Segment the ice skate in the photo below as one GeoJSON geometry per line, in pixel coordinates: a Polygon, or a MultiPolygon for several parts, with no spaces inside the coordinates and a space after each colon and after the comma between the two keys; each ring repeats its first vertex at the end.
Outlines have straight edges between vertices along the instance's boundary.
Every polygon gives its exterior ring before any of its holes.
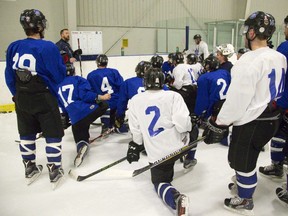
{"type": "Polygon", "coordinates": [[[49,172],[50,182],[52,185],[52,189],[54,190],[60,182],[63,176],[64,176],[64,172],[61,166],[57,168],[56,168],[54,163],[50,164],[47,164],[47,165],[49,172]]]}
{"type": "Polygon", "coordinates": [[[75,167],[79,167],[82,163],[89,150],[89,144],[85,142],[80,142],[76,145],[82,145],[79,149],[76,157],[74,161],[74,165],[75,167]]]}
{"type": "Polygon", "coordinates": [[[228,198],[224,200],[224,208],[230,211],[240,214],[249,216],[253,216],[254,215],[253,208],[254,206],[253,201],[254,200],[250,199],[241,198],[237,196],[233,198],[228,198]]]}
{"type": "Polygon", "coordinates": [[[189,203],[189,199],[186,195],[182,194],[180,194],[176,200],[176,215],[179,216],[188,216],[189,203]]]}
{"type": "Polygon", "coordinates": [[[31,184],[41,175],[43,167],[42,165],[37,165],[33,162],[29,160],[23,160],[23,161],[25,168],[25,172],[26,184],[29,185],[31,184]]]}
{"type": "Polygon", "coordinates": [[[192,170],[193,168],[197,163],[197,159],[193,158],[195,159],[190,159],[186,157],[183,162],[184,172],[185,173],[186,173],[192,170]]]}
{"type": "Polygon", "coordinates": [[[279,187],[276,189],[276,194],[279,199],[284,206],[288,208],[288,193],[287,188],[279,187]]]}
{"type": "Polygon", "coordinates": [[[272,178],[282,178],[283,176],[283,163],[278,164],[274,163],[271,163],[273,164],[267,166],[261,167],[259,167],[259,172],[264,176],[272,178]]]}

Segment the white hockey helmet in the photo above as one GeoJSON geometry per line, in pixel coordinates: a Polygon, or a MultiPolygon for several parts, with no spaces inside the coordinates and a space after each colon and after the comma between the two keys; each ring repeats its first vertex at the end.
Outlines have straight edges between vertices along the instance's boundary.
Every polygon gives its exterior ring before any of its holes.
{"type": "Polygon", "coordinates": [[[221,44],[220,46],[216,46],[217,51],[221,52],[222,54],[223,55],[228,57],[228,58],[232,56],[235,52],[234,50],[234,46],[231,44],[221,44]]]}

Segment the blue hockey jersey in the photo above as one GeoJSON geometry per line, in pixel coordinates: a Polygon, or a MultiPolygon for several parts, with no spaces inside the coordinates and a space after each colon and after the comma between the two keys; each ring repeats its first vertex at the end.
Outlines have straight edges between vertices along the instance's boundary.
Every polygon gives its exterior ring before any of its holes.
{"type": "MultiPolygon", "coordinates": [[[[277,105],[284,109],[288,109],[288,68],[286,71],[285,84],[285,88],[283,94],[281,98],[277,100],[277,105]]],[[[288,64],[288,40],[284,42],[283,42],[278,46],[277,51],[281,53],[286,57],[287,62],[288,64]]]]}
{"type": "Polygon", "coordinates": [[[13,96],[16,92],[15,82],[16,84],[16,69],[20,68],[28,70],[32,72],[32,75],[36,75],[40,76],[47,86],[52,94],[54,94],[57,98],[57,86],[66,76],[66,67],[61,56],[59,51],[56,45],[50,41],[47,41],[40,39],[27,38],[27,39],[18,40],[10,44],[7,50],[6,59],[6,64],[5,75],[6,83],[13,96]]]}
{"type": "Polygon", "coordinates": [[[168,76],[169,70],[171,74],[174,68],[174,65],[173,65],[167,61],[165,61],[162,66],[162,71],[164,74],[166,78],[167,74],[168,76]]]}
{"type": "Polygon", "coordinates": [[[110,68],[98,68],[88,74],[87,79],[89,82],[93,90],[94,91],[99,95],[103,95],[107,93],[111,94],[111,98],[108,102],[110,109],[116,109],[119,96],[119,93],[120,87],[123,82],[123,78],[118,71],[118,70],[110,68]]]}
{"type": "Polygon", "coordinates": [[[206,113],[205,117],[207,118],[211,115],[213,106],[216,102],[222,100],[226,98],[227,91],[231,81],[231,77],[230,73],[226,70],[222,69],[218,69],[218,70],[211,72],[206,73],[200,76],[197,82],[198,87],[197,94],[195,110],[194,109],[195,114],[199,116],[206,111],[206,113]]]}
{"type": "Polygon", "coordinates": [[[58,93],[59,101],[65,110],[68,114],[71,121],[72,125],[83,119],[99,107],[96,103],[97,93],[93,92],[89,83],[85,78],[78,76],[67,76],[58,86],[58,93]]]}

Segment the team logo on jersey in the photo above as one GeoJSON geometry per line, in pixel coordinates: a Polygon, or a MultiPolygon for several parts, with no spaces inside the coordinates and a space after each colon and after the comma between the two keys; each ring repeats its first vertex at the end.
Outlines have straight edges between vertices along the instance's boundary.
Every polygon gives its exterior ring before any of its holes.
{"type": "Polygon", "coordinates": [[[91,105],[90,108],[91,110],[95,108],[95,105],[91,105]]]}

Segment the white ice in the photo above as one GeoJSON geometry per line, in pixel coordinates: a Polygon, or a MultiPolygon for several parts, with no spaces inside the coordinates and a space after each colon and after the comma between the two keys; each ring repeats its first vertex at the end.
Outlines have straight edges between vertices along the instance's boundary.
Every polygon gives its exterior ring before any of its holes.
{"type": "MultiPolygon", "coordinates": [[[[68,175],[68,171],[73,167],[73,161],[76,154],[76,149],[73,139],[71,128],[66,129],[63,141],[63,165],[65,176],[59,187],[52,191],[46,166],[45,143],[43,137],[37,141],[37,163],[44,166],[42,175],[31,185],[27,187],[24,176],[24,169],[18,145],[14,140],[18,140],[17,124],[15,112],[7,114],[0,114],[1,127],[0,132],[0,173],[0,216],[7,216],[96,216],[106,216],[110,215],[125,216],[171,216],[176,213],[169,209],[156,194],[150,180],[150,172],[148,171],[136,177],[125,178],[121,176],[117,176],[121,170],[131,171],[147,165],[146,156],[141,155],[139,162],[130,164],[125,161],[82,182],[77,182],[68,175]]],[[[190,200],[189,216],[223,216],[236,215],[223,208],[223,202],[225,198],[231,197],[227,186],[233,173],[227,162],[227,152],[228,148],[219,144],[209,145],[200,142],[196,156],[198,163],[191,172],[184,174],[182,164],[177,160],[175,167],[175,176],[172,184],[181,192],[189,196],[190,200]]],[[[94,142],[86,159],[81,166],[74,171],[81,175],[85,175],[126,156],[127,144],[131,139],[131,135],[114,134],[101,141],[94,142]]],[[[276,196],[275,190],[285,179],[273,181],[258,174],[258,185],[254,197],[254,211],[256,216],[287,216],[288,210],[280,202],[276,196]]],[[[260,154],[257,166],[270,165],[269,148],[267,144],[266,151],[260,154]]],[[[91,126],[91,139],[100,134],[100,127],[91,126]]]]}

